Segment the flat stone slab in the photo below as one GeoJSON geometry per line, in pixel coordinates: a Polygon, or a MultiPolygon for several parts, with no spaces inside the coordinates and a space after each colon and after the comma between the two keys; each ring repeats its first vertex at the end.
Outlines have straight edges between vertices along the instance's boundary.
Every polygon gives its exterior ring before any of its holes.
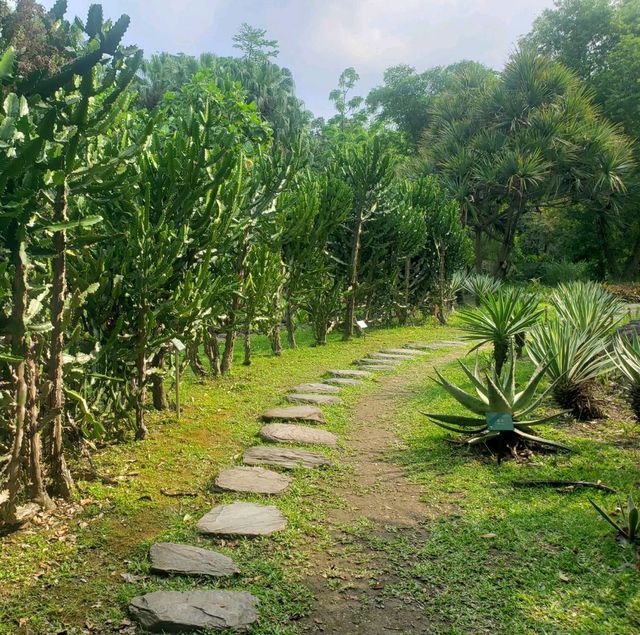
{"type": "Polygon", "coordinates": [[[403,361],[407,361],[416,358],[413,356],[404,355],[381,353],[371,353],[367,356],[372,359],[383,360],[388,360],[400,362],[403,361]]]}
{"type": "Polygon", "coordinates": [[[357,379],[349,378],[344,378],[335,377],[324,380],[324,383],[331,385],[342,386],[352,386],[363,385],[363,381],[357,379]]]}
{"type": "Polygon", "coordinates": [[[396,367],[392,365],[386,364],[374,364],[376,365],[372,365],[366,366],[367,370],[374,372],[385,371],[387,372],[396,370],[396,367]]]}
{"type": "Polygon", "coordinates": [[[263,440],[272,442],[281,443],[318,444],[324,445],[333,446],[337,445],[337,436],[327,431],[311,427],[288,424],[268,424],[261,429],[260,435],[263,440]]]}
{"type": "Polygon", "coordinates": [[[276,420],[285,421],[303,421],[319,423],[325,423],[325,419],[322,411],[315,407],[307,405],[284,407],[270,409],[261,416],[266,421],[276,420]]]}
{"type": "Polygon", "coordinates": [[[341,404],[342,400],[338,397],[332,395],[322,394],[298,393],[286,395],[286,400],[293,403],[306,403],[320,405],[341,404]]]}
{"type": "Polygon", "coordinates": [[[390,349],[384,349],[380,351],[380,353],[407,356],[424,355],[428,352],[416,349],[410,350],[406,348],[402,349],[403,348],[392,348],[390,349]]]}
{"type": "Polygon", "coordinates": [[[416,342],[414,343],[409,343],[405,345],[405,348],[411,351],[425,351],[436,350],[438,347],[432,343],[416,342]]]}
{"type": "Polygon", "coordinates": [[[209,550],[189,545],[161,542],[150,546],[151,571],[162,573],[219,577],[231,576],[240,572],[240,570],[233,560],[222,554],[209,550]]]}
{"type": "Polygon", "coordinates": [[[312,393],[333,394],[337,394],[341,391],[340,387],[328,385],[324,383],[308,383],[304,384],[301,384],[292,388],[289,392],[296,393],[312,393]]]}
{"type": "Polygon", "coordinates": [[[361,366],[366,370],[369,370],[368,366],[376,366],[381,363],[385,363],[391,367],[397,366],[400,362],[395,360],[384,360],[368,358],[369,359],[359,359],[354,361],[354,364],[361,366]]]}
{"type": "Polygon", "coordinates": [[[290,487],[292,480],[291,478],[279,473],[259,467],[234,467],[223,470],[217,477],[214,482],[214,489],[218,491],[250,493],[273,495],[277,495],[282,493],[290,487]]]}
{"type": "Polygon", "coordinates": [[[331,465],[333,461],[321,454],[304,450],[279,447],[263,446],[256,446],[249,449],[244,453],[243,462],[249,465],[268,465],[280,467],[286,469],[309,468],[308,469],[331,465]]]}
{"type": "Polygon", "coordinates": [[[145,628],[153,632],[188,633],[205,629],[220,631],[227,629],[238,631],[245,631],[252,624],[258,620],[257,598],[246,592],[192,590],[183,592],[175,591],[158,591],[133,598],[129,605],[129,610],[133,617],[145,628]]]}
{"type": "Polygon", "coordinates": [[[277,507],[242,502],[236,502],[232,504],[217,506],[199,520],[196,528],[200,533],[208,535],[241,536],[268,536],[287,527],[287,520],[277,507]]]}
{"type": "Polygon", "coordinates": [[[366,371],[358,370],[329,370],[328,373],[332,376],[338,378],[348,378],[363,379],[370,378],[371,374],[366,371]]]}

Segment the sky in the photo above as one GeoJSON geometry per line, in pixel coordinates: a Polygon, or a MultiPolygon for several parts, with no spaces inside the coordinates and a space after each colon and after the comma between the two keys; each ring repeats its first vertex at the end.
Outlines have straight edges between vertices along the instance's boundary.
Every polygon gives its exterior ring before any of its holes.
{"type": "MultiPolygon", "coordinates": [[[[125,42],[141,46],[147,55],[161,51],[198,55],[203,52],[225,55],[238,53],[232,46],[232,38],[243,22],[266,29],[269,37],[280,42],[280,57],[275,61],[293,72],[298,94],[316,115],[327,117],[333,114],[328,97],[343,69],[353,66],[362,78],[354,94],[366,95],[372,87],[381,84],[385,68],[402,63],[408,64],[421,71],[433,66],[450,64],[463,59],[472,59],[499,70],[513,50],[519,37],[529,31],[532,22],[541,11],[553,5],[553,0],[102,0],[105,16],[114,19],[124,12],[130,15],[132,22],[125,42]]],[[[92,0],[69,0],[68,17],[85,16],[92,0]]],[[[49,9],[55,0],[39,0],[49,9]]]]}

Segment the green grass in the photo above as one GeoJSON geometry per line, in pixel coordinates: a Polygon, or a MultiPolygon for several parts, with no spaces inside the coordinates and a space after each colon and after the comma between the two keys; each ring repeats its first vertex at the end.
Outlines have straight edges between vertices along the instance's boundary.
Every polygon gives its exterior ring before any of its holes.
{"type": "MultiPolygon", "coordinates": [[[[608,509],[615,508],[615,497],[591,489],[560,493],[555,488],[525,489],[512,487],[511,482],[518,479],[601,480],[625,494],[640,485],[639,430],[626,422],[610,420],[598,425],[574,427],[568,423],[545,426],[543,436],[564,441],[575,449],[575,453],[537,454],[525,462],[505,461],[500,465],[489,456],[447,443],[449,433],[427,422],[420,412],[456,413],[460,409],[436,385],[420,385],[418,394],[398,408],[398,429],[408,443],[407,450],[396,457],[424,490],[424,499],[433,511],[425,526],[428,538],[422,545],[408,544],[397,572],[406,579],[401,592],[413,594],[443,627],[433,632],[459,633],[478,632],[505,633],[637,633],[640,626],[640,577],[632,549],[619,545],[609,526],[596,515],[587,497],[604,502],[608,509]]],[[[461,371],[451,363],[445,375],[468,387],[461,371]]],[[[403,550],[401,545],[391,543],[383,547],[393,553],[403,550]]]]}
{"type": "MultiPolygon", "coordinates": [[[[151,416],[151,437],[143,443],[129,442],[103,449],[95,458],[101,473],[123,478],[117,487],[91,482],[79,482],[79,498],[84,508],[67,524],[61,521],[49,528],[34,529],[4,538],[0,559],[0,634],[49,634],[65,629],[69,634],[82,632],[86,620],[108,632],[126,618],[126,605],[133,596],[150,590],[190,588],[194,580],[148,577],[146,554],[150,544],[158,540],[183,540],[193,544],[208,545],[233,556],[241,565],[243,574],[234,580],[218,582],[197,580],[198,588],[219,587],[250,590],[260,598],[262,620],[255,633],[295,633],[291,620],[309,610],[309,592],[300,584],[307,556],[300,546],[312,539],[318,546],[328,539],[322,524],[324,502],[318,486],[319,479],[338,478],[344,468],[338,464],[329,470],[296,473],[295,484],[290,493],[271,502],[279,506],[290,521],[287,530],[269,539],[226,541],[205,540],[195,533],[195,523],[211,506],[234,498],[207,493],[212,480],[222,467],[238,463],[242,450],[255,442],[262,410],[280,404],[289,386],[319,379],[327,369],[345,367],[367,352],[413,340],[447,339],[454,331],[432,326],[370,331],[367,336],[344,344],[335,333],[326,347],[310,348],[310,334],[302,332],[298,350],[285,350],[281,358],[273,359],[266,338],[253,338],[254,363],[249,367],[241,366],[241,345],[236,348],[236,364],[232,376],[220,380],[200,382],[186,376],[182,392],[183,416],[178,423],[173,415],[151,416]],[[169,498],[160,493],[161,488],[194,493],[193,497],[169,498]]],[[[330,431],[339,433],[348,426],[352,416],[353,397],[375,389],[374,382],[344,390],[345,405],[324,408],[330,431]]]]}
{"type": "MultiPolygon", "coordinates": [[[[302,336],[301,348],[273,360],[264,338],[254,338],[255,363],[250,367],[235,366],[233,377],[200,383],[187,377],[183,390],[184,415],[179,423],[170,416],[153,416],[151,438],[143,443],[128,443],[104,449],[96,457],[101,470],[110,475],[128,475],[117,488],[93,482],[80,482],[84,510],[74,517],[65,534],[59,526],[5,537],[0,558],[0,634],[49,634],[65,629],[69,635],[82,633],[88,619],[100,633],[117,632],[132,596],[159,589],[220,588],[251,590],[260,600],[261,621],[253,633],[281,635],[298,633],[294,620],[310,611],[311,597],[303,583],[306,573],[313,574],[314,552],[336,547],[324,522],[327,507],[339,505],[327,484],[350,481],[351,473],[339,462],[345,448],[327,452],[338,460],[334,467],[320,471],[296,471],[294,488],[282,498],[271,499],[290,519],[287,530],[267,539],[218,541],[197,536],[194,524],[211,506],[235,497],[206,493],[220,467],[238,463],[242,450],[254,442],[261,410],[281,403],[288,386],[317,379],[329,368],[342,367],[371,350],[417,340],[451,339],[456,330],[430,327],[373,331],[365,338],[342,344],[335,335],[327,348],[307,348],[308,336],[302,336]],[[172,540],[212,547],[231,556],[241,565],[242,573],[236,580],[216,581],[149,576],[147,554],[149,545],[158,540],[172,540]],[[192,492],[194,497],[171,498],[161,495],[160,488],[192,492]]],[[[640,629],[640,578],[632,551],[621,546],[587,501],[589,495],[613,508],[613,496],[594,491],[558,492],[554,489],[517,489],[511,486],[512,479],[555,478],[602,481],[626,493],[640,485],[639,428],[619,417],[597,424],[546,425],[540,434],[566,442],[577,450],[574,454],[536,454],[524,463],[508,460],[499,465],[491,457],[448,444],[449,433],[429,423],[419,411],[455,412],[456,404],[425,378],[396,397],[394,422],[407,445],[392,456],[423,489],[429,514],[416,532],[375,532],[365,523],[355,521],[347,530],[375,561],[378,554],[395,575],[385,591],[389,596],[410,597],[428,613],[434,634],[492,633],[517,634],[549,633],[632,634],[640,629]]],[[[344,390],[345,405],[325,408],[329,430],[341,434],[354,420],[354,403],[376,389],[375,383],[344,390]]],[[[462,373],[452,364],[446,365],[445,375],[465,385],[462,373]]]]}

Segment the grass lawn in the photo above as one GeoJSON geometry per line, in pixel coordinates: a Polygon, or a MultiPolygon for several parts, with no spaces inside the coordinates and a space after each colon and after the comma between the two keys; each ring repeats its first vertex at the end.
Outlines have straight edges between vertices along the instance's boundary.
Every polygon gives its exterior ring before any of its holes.
{"type": "MultiPolygon", "coordinates": [[[[454,401],[435,385],[428,383],[415,386],[417,392],[398,409],[398,431],[407,441],[407,450],[398,457],[412,478],[421,485],[432,515],[425,524],[429,537],[423,545],[405,545],[409,551],[398,567],[406,571],[403,593],[413,593],[443,626],[442,633],[551,633],[628,634],[640,632],[640,571],[632,550],[619,544],[611,527],[597,515],[588,500],[589,496],[613,511],[616,497],[593,489],[561,492],[554,488],[526,489],[512,487],[513,479],[553,479],[601,481],[625,494],[640,487],[640,427],[629,420],[613,419],[597,423],[578,424],[569,418],[557,426],[542,426],[540,435],[568,443],[576,453],[538,454],[523,462],[503,461],[501,465],[478,452],[453,446],[445,440],[454,435],[426,422],[421,412],[459,413],[454,401]]],[[[448,366],[445,374],[460,385],[469,386],[456,363],[448,366]]],[[[396,554],[402,545],[387,544],[385,548],[396,554]]]]}
{"type": "MultiPolygon", "coordinates": [[[[237,365],[231,378],[200,383],[186,378],[183,395],[184,409],[182,421],[154,416],[149,441],[118,445],[100,451],[96,457],[101,472],[121,477],[117,487],[81,481],[76,516],[47,519],[45,525],[2,538],[0,561],[0,634],[133,633],[125,609],[132,596],[159,589],[222,588],[249,590],[260,598],[261,622],[251,632],[278,635],[298,633],[294,619],[309,612],[312,597],[301,581],[313,566],[313,551],[331,549],[333,539],[323,521],[326,507],[337,504],[331,495],[331,480],[351,477],[340,459],[349,448],[328,452],[338,460],[333,468],[320,471],[296,471],[292,491],[273,501],[289,519],[288,529],[267,539],[210,541],[197,535],[194,528],[198,518],[215,504],[235,498],[206,492],[220,467],[238,463],[242,450],[254,442],[260,411],[281,403],[288,386],[318,379],[326,369],[344,367],[368,351],[407,342],[451,339],[459,331],[432,326],[372,331],[367,337],[343,344],[336,335],[325,348],[302,347],[275,360],[268,355],[266,341],[255,338],[255,363],[248,368],[237,365]],[[216,549],[234,558],[243,571],[237,579],[221,582],[149,576],[146,554],[151,543],[158,540],[183,541],[216,549]],[[194,495],[163,496],[162,489],[194,495]]],[[[370,551],[384,553],[402,581],[384,590],[391,595],[412,596],[433,617],[433,633],[637,633],[640,626],[640,576],[630,549],[623,548],[588,503],[588,495],[614,508],[614,497],[597,491],[558,492],[554,489],[513,489],[512,479],[557,478],[602,481],[626,493],[640,484],[639,428],[628,420],[614,419],[595,424],[573,424],[568,420],[557,427],[546,426],[540,434],[568,442],[578,451],[572,454],[537,454],[524,462],[506,461],[499,465],[492,458],[448,444],[449,433],[429,424],[419,411],[455,412],[454,403],[424,377],[395,398],[395,427],[407,446],[392,455],[422,487],[429,510],[419,543],[404,535],[374,540],[365,525],[354,523],[350,530],[370,551]]],[[[354,403],[376,389],[374,382],[344,390],[345,405],[324,407],[330,432],[345,432],[354,418],[354,403]]],[[[446,375],[465,383],[453,364],[446,365],[446,375]]]]}
{"type": "MultiPolygon", "coordinates": [[[[215,583],[202,581],[198,586],[248,589],[260,598],[263,619],[257,633],[294,633],[289,620],[307,609],[310,594],[296,581],[304,569],[304,556],[296,546],[308,540],[323,541],[322,502],[316,495],[318,479],[329,479],[341,470],[340,465],[318,473],[296,472],[295,485],[287,495],[274,501],[289,519],[289,529],[269,539],[214,542],[198,537],[194,528],[197,520],[215,504],[234,498],[208,493],[208,487],[221,467],[238,463],[242,451],[254,442],[262,410],[281,404],[288,388],[300,382],[317,381],[328,368],[344,368],[370,351],[415,340],[427,341],[452,337],[453,330],[432,325],[423,327],[371,330],[366,337],[341,343],[339,334],[333,334],[327,347],[310,348],[311,334],[301,333],[298,350],[285,350],[281,358],[274,359],[265,338],[253,338],[254,363],[249,368],[241,366],[241,342],[236,349],[236,363],[232,376],[216,381],[197,382],[186,376],[182,395],[183,417],[177,423],[173,415],[151,416],[151,433],[148,441],[124,443],[102,450],[95,456],[100,472],[119,479],[118,487],[80,480],[76,515],[69,521],[66,516],[47,518],[44,524],[0,539],[0,634],[83,633],[92,624],[99,633],[118,632],[127,625],[126,605],[131,597],[147,591],[191,587],[192,580],[149,578],[146,556],[149,545],[158,540],[181,540],[214,548],[233,556],[242,567],[242,575],[234,580],[215,583]],[[160,490],[189,493],[195,496],[167,497],[160,490]]],[[[324,408],[328,421],[327,429],[338,433],[349,425],[352,397],[376,389],[373,382],[364,386],[344,389],[345,405],[324,408]]]]}

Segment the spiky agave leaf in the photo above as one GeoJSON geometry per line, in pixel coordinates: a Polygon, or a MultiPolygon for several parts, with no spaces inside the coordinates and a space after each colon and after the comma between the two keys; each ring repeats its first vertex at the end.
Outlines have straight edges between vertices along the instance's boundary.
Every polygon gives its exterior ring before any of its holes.
{"type": "Polygon", "coordinates": [[[517,427],[514,431],[515,434],[527,440],[533,441],[537,443],[569,451],[572,451],[569,447],[560,443],[553,441],[534,435],[528,433],[517,427]]]}
{"type": "Polygon", "coordinates": [[[437,369],[436,373],[439,378],[435,381],[460,403],[466,408],[477,414],[483,415],[489,412],[488,407],[489,405],[488,400],[484,401],[471,395],[454,384],[445,379],[437,369]]]}
{"type": "Polygon", "coordinates": [[[626,380],[628,385],[630,404],[637,420],[640,421],[640,337],[636,336],[632,338],[621,336],[615,338],[612,354],[610,352],[610,357],[613,363],[626,380]]]}
{"type": "Polygon", "coordinates": [[[550,301],[556,312],[560,321],[571,325],[580,332],[589,333],[595,337],[605,338],[625,315],[625,306],[621,301],[594,282],[574,282],[569,284],[560,285],[552,295],[550,301]]]}

